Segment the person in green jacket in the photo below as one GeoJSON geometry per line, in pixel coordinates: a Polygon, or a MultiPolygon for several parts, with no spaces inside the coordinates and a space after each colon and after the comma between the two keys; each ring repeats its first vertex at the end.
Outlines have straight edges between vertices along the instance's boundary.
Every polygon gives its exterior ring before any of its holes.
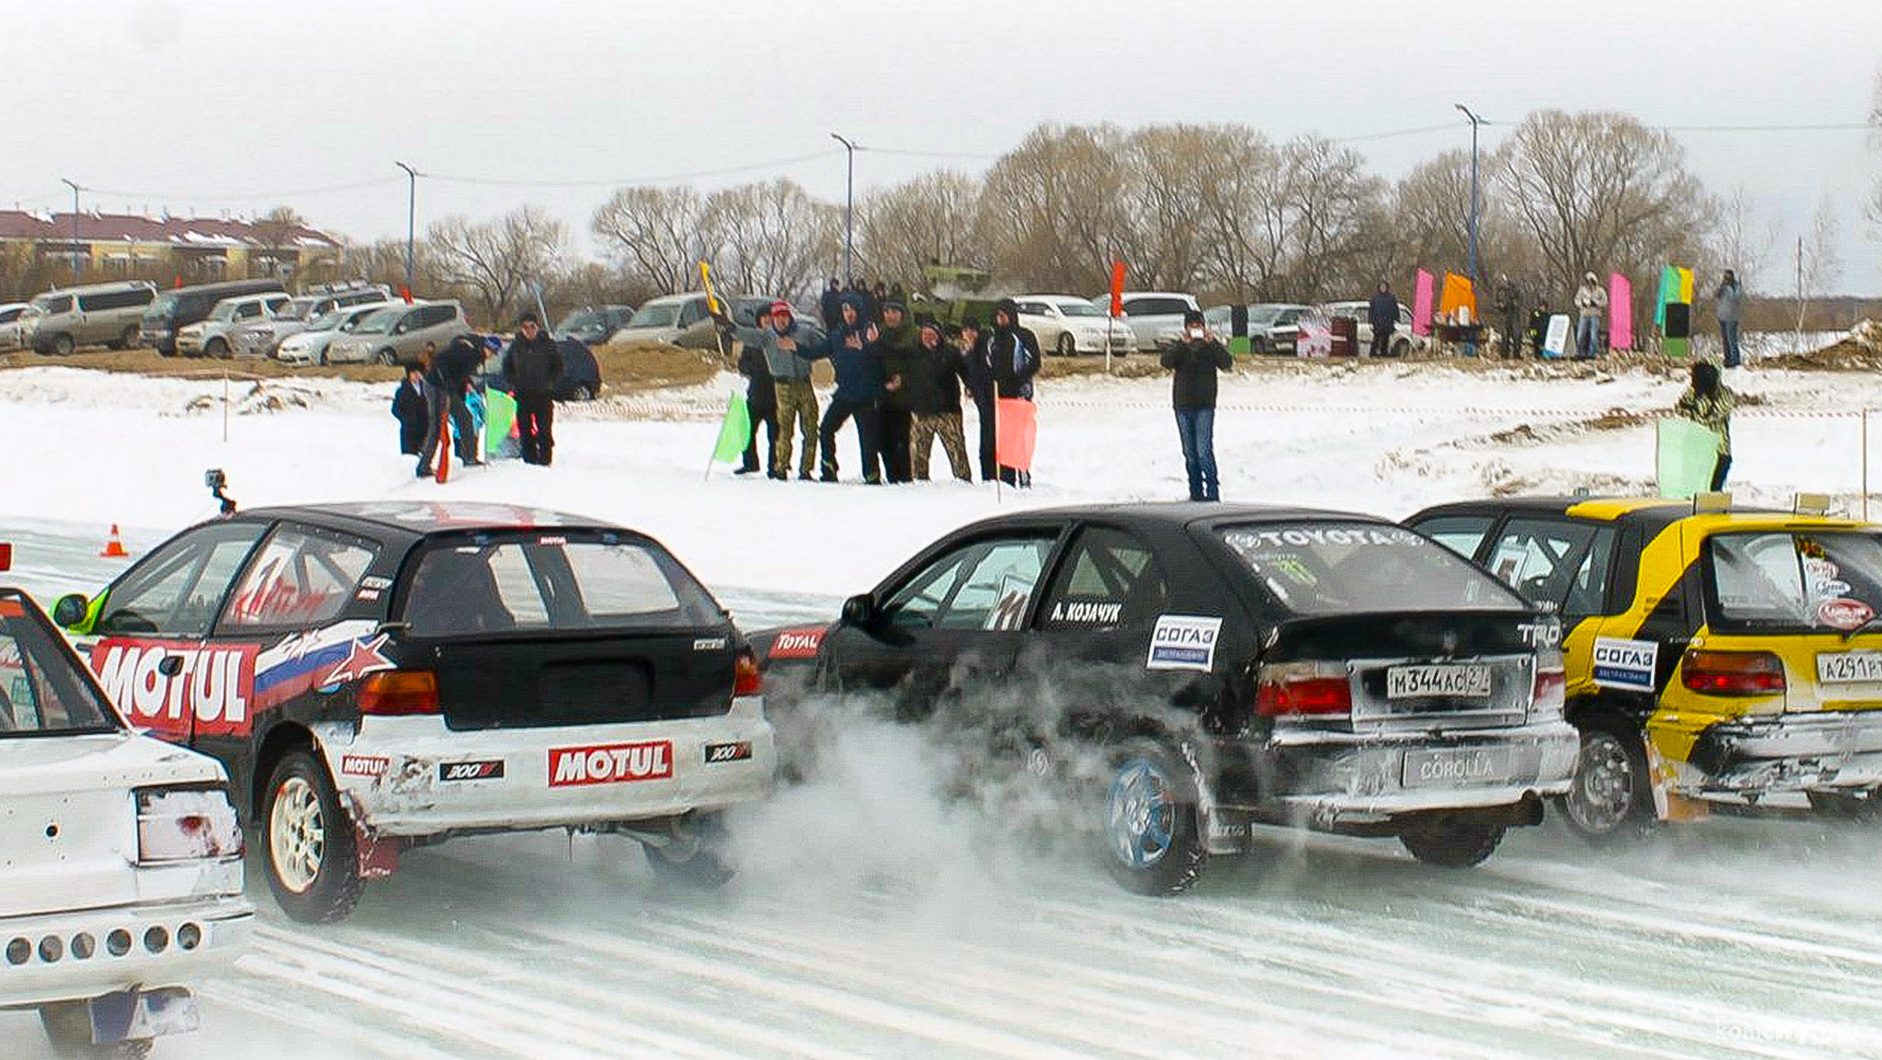
{"type": "Polygon", "coordinates": [[[1691,369],[1691,384],[1677,401],[1674,412],[1709,429],[1719,436],[1718,454],[1710,487],[1715,492],[1723,488],[1731,463],[1730,420],[1737,396],[1721,383],[1717,365],[1702,361],[1694,363],[1691,369]]]}

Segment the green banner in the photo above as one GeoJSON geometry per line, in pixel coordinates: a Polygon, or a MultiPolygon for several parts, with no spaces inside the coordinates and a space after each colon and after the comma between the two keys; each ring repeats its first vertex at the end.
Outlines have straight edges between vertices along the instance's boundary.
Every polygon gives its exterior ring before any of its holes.
{"type": "Polygon", "coordinates": [[[1697,493],[1709,491],[1718,456],[1721,439],[1715,432],[1683,417],[1670,417],[1658,420],[1657,473],[1659,496],[1669,498],[1688,498],[1697,493]]]}
{"type": "Polygon", "coordinates": [[[513,398],[507,393],[492,388],[486,390],[484,398],[486,407],[485,426],[485,449],[487,454],[497,454],[504,441],[508,439],[515,420],[516,405],[513,398]]]}
{"type": "Polygon", "coordinates": [[[740,460],[751,438],[751,426],[749,410],[745,399],[734,391],[729,396],[728,404],[713,454],[713,460],[717,462],[731,462],[740,460]]]}

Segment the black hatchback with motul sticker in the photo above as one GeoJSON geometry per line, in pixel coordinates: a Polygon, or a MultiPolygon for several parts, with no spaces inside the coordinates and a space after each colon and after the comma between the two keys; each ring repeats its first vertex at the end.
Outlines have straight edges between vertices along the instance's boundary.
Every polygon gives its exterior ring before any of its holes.
{"type": "Polygon", "coordinates": [[[1288,825],[1354,835],[1397,837],[1421,861],[1460,868],[1488,858],[1508,828],[1540,823],[1544,798],[1568,790],[1577,734],[1563,719],[1558,622],[1488,575],[1428,539],[1373,517],[1293,508],[1174,504],[1048,509],[996,517],[961,528],[915,556],[871,591],[848,599],[836,624],[754,633],[787,770],[814,774],[820,737],[858,703],[900,720],[978,741],[1021,769],[1064,783],[1079,816],[1098,833],[1105,863],[1124,887],[1146,894],[1176,894],[1197,880],[1210,856],[1258,853],[1253,825],[1288,825]]]}
{"type": "Polygon", "coordinates": [[[642,843],[657,874],[713,885],[730,875],[716,848],[721,813],[769,792],[775,756],[755,658],[724,609],[663,545],[636,531],[560,513],[502,505],[379,502],[255,509],[190,528],[153,550],[92,600],[76,595],[59,600],[55,612],[127,718],[162,738],[207,752],[227,765],[243,819],[259,831],[272,891],[287,914],[306,921],[340,920],[354,908],[364,880],[391,874],[403,850],[460,835],[554,828],[619,833],[642,843]]]}

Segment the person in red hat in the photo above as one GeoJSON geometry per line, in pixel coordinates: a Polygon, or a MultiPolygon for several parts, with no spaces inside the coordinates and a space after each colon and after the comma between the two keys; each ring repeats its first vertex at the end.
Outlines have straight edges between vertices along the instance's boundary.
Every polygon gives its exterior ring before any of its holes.
{"type": "Polygon", "coordinates": [[[765,360],[775,382],[778,429],[770,476],[781,480],[787,478],[792,460],[794,423],[803,446],[798,475],[801,480],[813,480],[817,456],[819,407],[811,381],[812,363],[821,352],[815,331],[807,324],[795,320],[791,306],[782,300],[770,306],[771,323],[764,335],[765,360]]]}

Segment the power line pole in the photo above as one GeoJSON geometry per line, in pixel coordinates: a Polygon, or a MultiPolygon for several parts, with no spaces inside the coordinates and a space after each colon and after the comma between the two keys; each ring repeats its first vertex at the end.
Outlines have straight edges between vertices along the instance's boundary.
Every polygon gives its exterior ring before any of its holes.
{"type": "Polygon", "coordinates": [[[1471,125],[1472,132],[1471,155],[1471,183],[1469,215],[1469,272],[1474,290],[1478,280],[1478,261],[1480,196],[1479,127],[1483,120],[1462,103],[1458,103],[1454,106],[1466,116],[1471,125]]]}
{"type": "Polygon", "coordinates": [[[80,186],[69,179],[61,178],[61,182],[72,188],[73,199],[72,218],[72,240],[69,255],[73,276],[73,282],[76,286],[81,280],[81,264],[79,254],[80,233],[79,200],[80,186]]]}
{"type": "Polygon", "coordinates": [[[416,180],[419,175],[416,170],[404,163],[395,160],[395,165],[408,174],[408,235],[405,262],[405,284],[407,293],[411,292],[415,284],[415,198],[416,180]]]}
{"type": "Polygon", "coordinates": [[[832,131],[831,137],[844,146],[847,156],[844,263],[845,283],[849,286],[854,286],[855,280],[853,268],[853,218],[854,196],[854,155],[859,145],[832,131]]]}

